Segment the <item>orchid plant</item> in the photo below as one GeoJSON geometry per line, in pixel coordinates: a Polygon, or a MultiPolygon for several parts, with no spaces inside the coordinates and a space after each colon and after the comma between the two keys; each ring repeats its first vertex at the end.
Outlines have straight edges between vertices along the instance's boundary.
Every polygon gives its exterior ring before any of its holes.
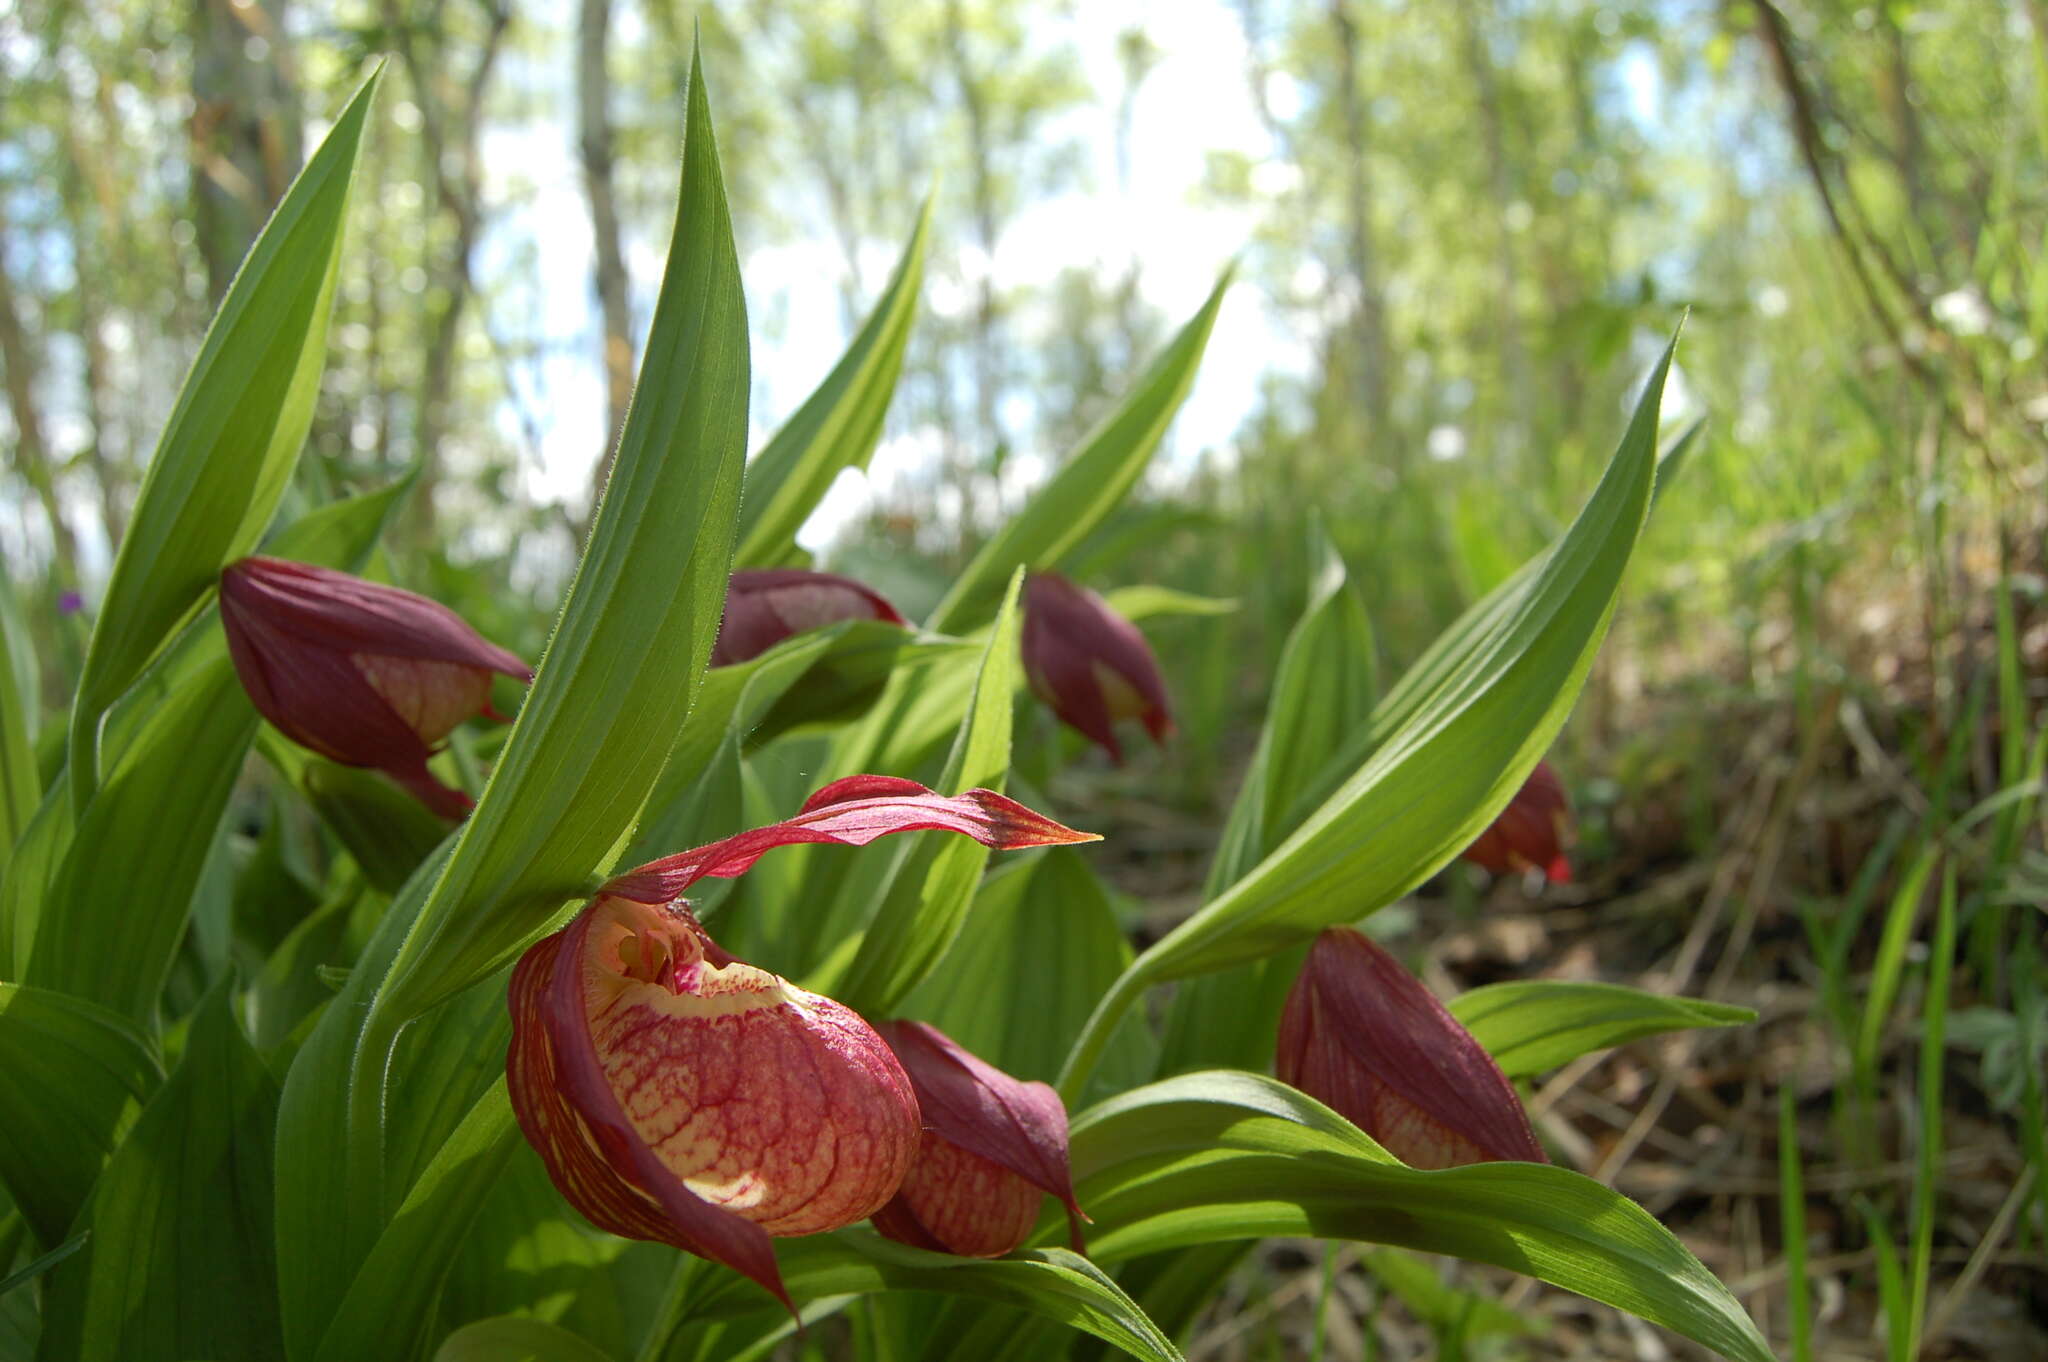
{"type": "Polygon", "coordinates": [[[1120,601],[1058,575],[1137,480],[1192,380],[1229,276],[1105,421],[976,556],[921,626],[862,583],[807,570],[792,537],[835,473],[872,452],[918,300],[928,226],[920,222],[875,312],[819,391],[749,463],[747,322],[704,78],[691,74],[678,220],[630,414],[575,578],[533,671],[438,604],[362,576],[405,483],[273,523],[309,428],[372,75],[291,189],[225,299],[157,449],[97,618],[53,779],[29,761],[37,715],[6,704],[0,758],[31,800],[0,846],[0,1357],[109,1360],[756,1358],[842,1314],[899,1357],[1057,1358],[1101,1347],[1163,1361],[1250,1240],[1310,1235],[1448,1254],[1541,1277],[1748,1362],[1771,1354],[1732,1294],[1641,1207],[1547,1158],[1514,1082],[1646,1031],[1743,1019],[1679,1000],[1528,984],[1439,1001],[1356,924],[1463,855],[1498,872],[1563,874],[1570,813],[1544,755],[1587,675],[1657,483],[1658,364],[1602,480],[1560,540],[1466,613],[1383,694],[1372,682],[1371,636],[1335,553],[1283,656],[1260,741],[1195,912],[1133,954],[1078,832],[1039,794],[1007,795],[1014,713],[1033,696],[1114,758],[1119,720],[1171,739],[1168,683],[1120,601]],[[289,922],[244,913],[221,891],[226,812],[254,751],[257,778],[320,827],[324,900],[289,922]],[[791,789],[780,742],[802,742],[821,789],[791,789]],[[440,747],[495,704],[515,717],[440,747]]]}

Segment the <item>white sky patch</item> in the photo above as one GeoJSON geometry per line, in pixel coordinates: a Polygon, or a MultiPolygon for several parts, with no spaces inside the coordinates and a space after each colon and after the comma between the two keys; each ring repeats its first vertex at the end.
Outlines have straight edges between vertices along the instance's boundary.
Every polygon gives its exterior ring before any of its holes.
{"type": "MultiPolygon", "coordinates": [[[[959,317],[976,305],[975,284],[986,270],[1001,290],[1039,289],[1070,267],[1114,277],[1137,262],[1139,295],[1175,329],[1196,311],[1222,269],[1251,240],[1256,211],[1196,202],[1210,151],[1232,150],[1263,159],[1268,139],[1245,86],[1246,49],[1228,0],[1127,0],[1081,7],[1071,33],[1097,101],[1079,113],[1091,185],[1033,203],[1007,224],[990,260],[961,238],[962,223],[937,223],[959,268],[931,270],[925,280],[922,307],[933,315],[959,317]],[[1124,79],[1117,38],[1137,26],[1160,51],[1132,108],[1129,194],[1119,195],[1114,158],[1114,113],[1124,79]]],[[[478,275],[513,281],[493,301],[540,342],[540,358],[514,366],[514,400],[497,420],[514,445],[539,448],[522,481],[528,497],[583,508],[605,418],[591,232],[569,118],[547,117],[489,127],[482,150],[488,203],[512,204],[478,245],[478,275]],[[519,253],[531,250],[532,269],[519,267],[519,253]]],[[[813,238],[755,248],[742,262],[754,349],[751,449],[757,449],[829,371],[852,336],[839,295],[845,260],[821,223],[813,238]]],[[[1250,282],[1238,282],[1221,311],[1200,372],[1160,458],[1167,469],[1187,469],[1201,451],[1227,442],[1257,401],[1261,376],[1276,369],[1308,371],[1314,355],[1270,316],[1250,282]]],[[[806,546],[821,546],[904,479],[930,480],[940,460],[934,435],[906,431],[886,437],[868,472],[837,480],[800,536],[806,546]]],[[[627,233],[625,246],[637,326],[644,327],[660,277],[667,238],[627,233]]],[[[1063,451],[1015,449],[1001,479],[1003,505],[1017,505],[1063,451]]],[[[540,108],[569,108],[567,63],[531,71],[540,108]]],[[[892,268],[902,243],[870,242],[861,246],[864,278],[877,290],[892,268]]],[[[630,4],[621,11],[618,41],[627,42],[640,19],[630,4]]]]}

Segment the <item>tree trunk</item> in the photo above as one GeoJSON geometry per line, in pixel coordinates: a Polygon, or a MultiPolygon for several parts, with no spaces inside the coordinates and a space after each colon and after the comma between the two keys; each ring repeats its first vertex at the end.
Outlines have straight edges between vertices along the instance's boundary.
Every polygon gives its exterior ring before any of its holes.
{"type": "Polygon", "coordinates": [[[484,0],[487,26],[466,79],[453,75],[440,2],[415,19],[402,12],[396,0],[387,0],[384,14],[419,107],[422,150],[437,201],[452,224],[452,241],[430,273],[427,353],[414,414],[413,443],[421,474],[409,507],[413,528],[422,540],[431,542],[435,534],[434,486],[438,473],[438,449],[448,425],[457,355],[464,315],[475,291],[471,260],[482,225],[482,178],[478,151],[484,103],[511,14],[504,0],[484,0]],[[433,45],[430,52],[422,52],[422,36],[433,45]]]}
{"type": "Polygon", "coordinates": [[[613,134],[607,105],[611,0],[581,0],[577,53],[577,82],[581,163],[592,223],[595,249],[594,282],[601,313],[601,357],[606,381],[607,421],[601,453],[593,471],[592,510],[605,484],[630,401],[635,363],[630,312],[629,283],[621,245],[621,231],[613,184],[613,134]]]}
{"type": "MultiPolygon", "coordinates": [[[[1338,89],[1344,136],[1349,266],[1355,291],[1352,314],[1354,387],[1368,439],[1385,434],[1389,409],[1384,308],[1378,277],[1378,262],[1372,217],[1371,149],[1360,70],[1360,39],[1346,0],[1331,0],[1329,11],[1340,62],[1338,89]]],[[[1406,460],[1397,445],[1390,441],[1385,455],[1397,465],[1406,460]]]]}
{"type": "Polygon", "coordinates": [[[231,0],[193,0],[193,105],[190,123],[191,181],[197,242],[206,267],[210,297],[217,303],[223,296],[249,246],[301,166],[303,128],[284,23],[287,0],[257,0],[243,5],[231,0]]]}
{"type": "Polygon", "coordinates": [[[979,461],[999,457],[1006,447],[998,415],[999,383],[996,325],[997,309],[993,277],[998,228],[989,160],[989,130],[984,98],[967,49],[966,27],[959,0],[949,0],[946,16],[947,53],[967,123],[972,217],[981,260],[972,327],[975,406],[975,437],[956,475],[961,498],[961,550],[963,559],[970,550],[977,516],[976,481],[979,461]]]}
{"type": "Polygon", "coordinates": [[[1508,395],[1501,417],[1502,433],[1513,435],[1513,446],[1521,447],[1532,407],[1526,353],[1522,339],[1519,314],[1519,275],[1515,234],[1506,211],[1514,196],[1496,73],[1476,0],[1461,0],[1460,13],[1464,55],[1469,77],[1477,94],[1493,216],[1497,229],[1497,265],[1499,277],[1498,335],[1508,395]]]}
{"type": "MultiPolygon", "coordinates": [[[[77,543],[63,515],[55,484],[54,471],[36,390],[38,382],[37,348],[28,341],[28,327],[3,259],[0,257],[0,366],[4,366],[5,393],[15,429],[16,458],[12,460],[38,500],[50,525],[54,558],[52,576],[67,583],[77,581],[77,543]]],[[[0,218],[0,238],[5,236],[5,220],[0,218]]],[[[4,196],[0,196],[0,210],[4,210],[4,196]]]]}

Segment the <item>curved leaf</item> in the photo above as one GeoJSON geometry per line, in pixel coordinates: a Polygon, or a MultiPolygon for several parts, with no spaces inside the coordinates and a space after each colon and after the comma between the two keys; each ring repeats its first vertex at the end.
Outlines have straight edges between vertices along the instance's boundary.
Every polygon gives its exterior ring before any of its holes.
{"type": "Polygon", "coordinates": [[[1079,1115],[1072,1124],[1072,1163],[1081,1199],[1095,1218],[1090,1250],[1104,1263],[1195,1244],[1278,1235],[1354,1239],[1467,1258],[1521,1272],[1656,1322],[1739,1362],[1770,1362],[1773,1354],[1735,1298],[1674,1236],[1633,1202],[1579,1174],[1547,1165],[1498,1162],[1427,1172],[1407,1168],[1335,1113],[1275,1080],[1247,1073],[1208,1072],[1175,1078],[1114,1098],[1079,1115]]]}
{"type": "Polygon", "coordinates": [[[20,984],[0,983],[0,1113],[0,1178],[40,1243],[53,1246],[65,1237],[103,1166],[163,1077],[154,1048],[129,1021],[115,1013],[78,998],[20,984]]]}
{"type": "Polygon", "coordinates": [[[611,1356],[574,1333],[541,1320],[517,1316],[501,1316],[470,1323],[450,1334],[433,1354],[433,1362],[612,1362],[611,1356]]]}
{"type": "Polygon", "coordinates": [[[691,72],[678,215],[639,379],[592,533],[554,633],[497,765],[399,959],[379,1005],[401,1021],[487,975],[519,954],[616,854],[691,713],[720,620],[731,561],[746,436],[749,369],[745,307],[700,58],[691,72]]]}
{"type": "MultiPolygon", "coordinates": [[[[1133,1357],[1161,1362],[1179,1362],[1181,1354],[1118,1286],[1090,1260],[1058,1247],[1022,1250],[1004,1259],[976,1260],[911,1248],[863,1231],[853,1230],[783,1242],[778,1251],[784,1284],[798,1304],[824,1297],[890,1291],[919,1291],[968,1296],[1017,1306],[1106,1340],[1133,1357]]],[[[767,1301],[762,1291],[733,1274],[722,1274],[707,1292],[691,1301],[692,1318],[716,1318],[759,1310],[767,1301]]]]}
{"type": "Polygon", "coordinates": [[[193,1358],[275,1357],[280,1347],[272,1240],[271,1140],[276,1110],[276,1086],[233,1020],[228,988],[223,983],[201,1003],[192,1021],[183,1058],[105,1167],[79,1225],[91,1233],[83,1252],[55,1268],[47,1287],[42,1356],[89,1362],[186,1362],[193,1358]]]}
{"type": "Polygon", "coordinates": [[[1466,1027],[1511,1078],[1530,1076],[1562,1065],[1586,1053],[1672,1030],[1741,1025],[1757,1019],[1752,1009],[1689,998],[1654,994],[1613,984],[1556,980],[1511,981],[1467,991],[1448,1003],[1449,1011],[1466,1027]]]}
{"type": "Polygon", "coordinates": [[[70,734],[72,795],[81,808],[98,783],[100,719],[176,626],[210,590],[221,567],[255,546],[284,491],[312,420],[357,153],[381,67],[352,98],[259,235],[220,305],[152,457],[103,599],[77,688],[70,734]]]}
{"type": "Polygon", "coordinates": [[[1226,269],[1201,308],[1148,367],[1130,394],[1061,466],[1046,486],[1034,493],[1026,507],[981,547],[933,613],[928,626],[937,632],[960,633],[986,615],[1016,568],[1053,568],[1113,511],[1137,482],[1191,385],[1235,267],[1226,269]]]}
{"type": "Polygon", "coordinates": [[[1293,945],[1330,923],[1355,920],[1409,891],[1458,854],[1507,805],[1570,712],[1618,598],[1620,579],[1646,515],[1654,471],[1658,400],[1673,351],[1668,347],[1651,376],[1608,472],[1573,526],[1534,570],[1452,629],[1456,644],[1424,656],[1425,679],[1405,679],[1379,706],[1402,719],[1335,793],[1264,860],[1138,958],[1134,978],[1149,982],[1207,972],[1293,945]]]}

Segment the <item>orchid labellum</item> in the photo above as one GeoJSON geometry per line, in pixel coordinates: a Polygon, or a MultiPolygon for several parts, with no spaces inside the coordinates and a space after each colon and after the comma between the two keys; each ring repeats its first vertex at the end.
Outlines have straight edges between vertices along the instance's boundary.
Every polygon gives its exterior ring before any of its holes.
{"type": "Polygon", "coordinates": [[[908,780],[859,775],[824,787],[791,819],[653,862],[611,880],[565,928],[530,947],[512,974],[508,1090],[520,1125],[564,1197],[597,1226],[623,1236],[664,1242],[737,1269],[787,1303],[768,1238],[831,1230],[868,1217],[895,1196],[920,1147],[920,1107],[911,1079],[889,1045],[851,1009],[723,952],[700,927],[682,896],[699,878],[739,876],[773,847],[805,843],[865,844],[885,834],[925,829],[957,832],[1000,850],[1092,840],[989,790],[944,797],[908,780]]]}

